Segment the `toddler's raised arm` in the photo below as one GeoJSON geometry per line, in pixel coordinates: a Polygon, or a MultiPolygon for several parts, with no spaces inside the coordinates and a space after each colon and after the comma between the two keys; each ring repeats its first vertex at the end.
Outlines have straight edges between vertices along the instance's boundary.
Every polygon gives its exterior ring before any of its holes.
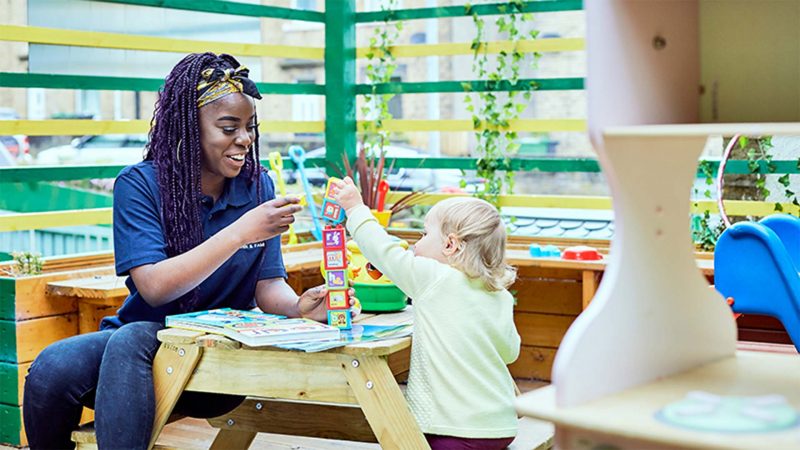
{"type": "Polygon", "coordinates": [[[352,237],[358,244],[361,251],[368,261],[384,274],[412,299],[417,299],[430,287],[435,284],[447,266],[432,259],[415,256],[411,250],[406,250],[382,228],[366,206],[362,204],[347,210],[347,227],[352,237]]]}

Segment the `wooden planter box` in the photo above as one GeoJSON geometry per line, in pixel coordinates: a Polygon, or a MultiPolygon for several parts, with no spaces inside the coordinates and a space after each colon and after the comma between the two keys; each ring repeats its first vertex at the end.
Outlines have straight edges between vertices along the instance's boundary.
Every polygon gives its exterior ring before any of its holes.
{"type": "Polygon", "coordinates": [[[114,274],[107,257],[85,257],[81,259],[71,257],[47,263],[42,275],[16,278],[0,277],[0,443],[21,446],[28,445],[22,424],[23,384],[30,364],[42,349],[53,342],[78,334],[77,304],[73,299],[45,296],[47,282],[67,279],[114,274]]]}

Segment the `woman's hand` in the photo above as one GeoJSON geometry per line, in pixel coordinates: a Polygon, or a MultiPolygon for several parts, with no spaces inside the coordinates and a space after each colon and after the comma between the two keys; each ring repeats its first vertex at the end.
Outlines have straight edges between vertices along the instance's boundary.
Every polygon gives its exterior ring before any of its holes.
{"type": "MultiPolygon", "coordinates": [[[[318,286],[308,290],[301,295],[298,300],[298,309],[301,317],[312,319],[321,322],[327,322],[327,316],[326,297],[328,290],[323,286],[318,286]]],[[[356,298],[354,289],[350,288],[348,292],[351,310],[351,314],[354,318],[361,310],[360,304],[356,298]]]]}
{"type": "Polygon", "coordinates": [[[247,212],[231,225],[232,231],[236,234],[242,245],[264,241],[276,236],[288,230],[290,224],[295,221],[294,214],[302,210],[299,198],[293,197],[281,197],[263,203],[247,212]]]}
{"type": "Polygon", "coordinates": [[[332,194],[335,201],[341,205],[345,210],[347,212],[355,207],[363,204],[363,200],[351,177],[345,177],[342,182],[333,184],[336,188],[332,194]]]}

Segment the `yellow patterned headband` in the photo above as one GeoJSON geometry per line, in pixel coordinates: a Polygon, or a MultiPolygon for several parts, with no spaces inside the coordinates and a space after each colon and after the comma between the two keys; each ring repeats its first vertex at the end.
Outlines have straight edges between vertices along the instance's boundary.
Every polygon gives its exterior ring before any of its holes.
{"type": "Polygon", "coordinates": [[[236,69],[230,68],[222,69],[218,68],[210,69],[206,69],[201,73],[202,79],[197,88],[199,93],[197,104],[199,108],[231,93],[243,93],[255,98],[262,99],[254,82],[248,78],[249,70],[244,66],[240,66],[236,69]]]}

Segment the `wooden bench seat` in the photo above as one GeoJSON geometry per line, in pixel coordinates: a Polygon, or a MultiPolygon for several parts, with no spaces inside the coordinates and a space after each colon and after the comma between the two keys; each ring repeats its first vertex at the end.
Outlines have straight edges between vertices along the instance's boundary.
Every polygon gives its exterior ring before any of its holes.
{"type": "MultiPolygon", "coordinates": [[[[550,423],[522,417],[519,421],[519,431],[517,436],[507,450],[548,450],[552,448],[554,428],[550,423]]],[[[76,450],[97,450],[97,446],[93,423],[89,423],[72,433],[72,441],[76,443],[76,450]]],[[[223,424],[227,421],[220,418],[208,420],[223,432],[226,428],[223,424]]],[[[175,450],[179,448],[155,443],[154,450],[175,450]]],[[[231,442],[216,441],[211,448],[226,448],[231,442]]],[[[364,438],[362,433],[362,438],[354,440],[366,442],[375,442],[374,437],[364,438]]],[[[325,437],[335,439],[345,437],[332,435],[325,436],[323,432],[315,437],[325,437]]],[[[251,422],[249,427],[246,423],[238,422],[245,429],[257,424],[251,422]]],[[[258,402],[258,399],[248,399],[248,401],[258,402]]],[[[242,415],[238,413],[237,418],[243,420],[242,415]]],[[[301,422],[295,425],[304,428],[301,422]]]]}
{"type": "MultiPolygon", "coordinates": [[[[250,443],[258,432],[363,442],[377,442],[360,408],[345,406],[339,407],[340,411],[333,412],[337,407],[326,405],[317,405],[300,402],[278,401],[270,399],[248,398],[244,403],[228,414],[207,421],[220,431],[211,448],[223,448],[230,447],[231,442],[226,442],[227,438],[250,443]],[[340,426],[344,416],[347,427],[340,426]],[[343,416],[341,409],[348,410],[347,414],[343,416]]],[[[551,423],[522,417],[519,421],[519,433],[508,450],[549,450],[553,444],[554,427],[551,423]]]]}
{"type": "MultiPolygon", "coordinates": [[[[72,432],[71,439],[76,445],[76,450],[98,450],[96,436],[93,422],[81,426],[78,430],[72,432]]],[[[153,447],[154,450],[180,450],[176,447],[164,446],[157,443],[153,447]]]]}
{"type": "Polygon", "coordinates": [[[525,417],[519,419],[518,424],[518,434],[506,450],[550,450],[553,446],[554,426],[552,423],[525,417]]]}

